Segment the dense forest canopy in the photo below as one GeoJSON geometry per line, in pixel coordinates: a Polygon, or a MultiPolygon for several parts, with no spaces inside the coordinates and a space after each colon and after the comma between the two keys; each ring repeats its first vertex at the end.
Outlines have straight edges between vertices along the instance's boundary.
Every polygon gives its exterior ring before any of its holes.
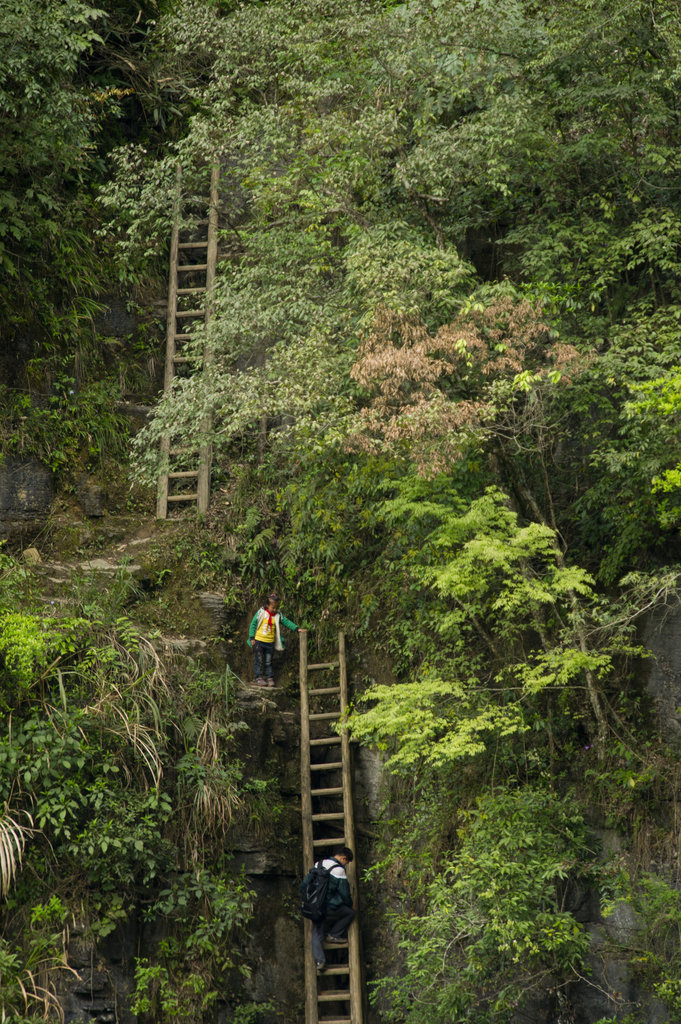
{"type": "MultiPolygon", "coordinates": [[[[139,351],[113,354],[93,324],[104,297],[121,289],[141,309],[162,278],[179,164],[188,218],[214,161],[221,167],[221,241],[214,314],[209,325],[211,372],[177,381],[133,443],[133,474],[144,484],[156,479],[159,438],[171,428],[191,445],[211,413],[217,516],[205,526],[207,545],[230,529],[239,539],[237,558],[214,565],[231,601],[245,604],[265,581],[289,594],[306,620],[342,625],[390,666],[395,676],[360,693],[350,721],[354,737],[383,751],[404,813],[384,822],[384,859],[372,870],[401,894],[395,916],[404,961],[381,980],[374,995],[386,1021],[501,1023],[549,989],[560,1006],[565,984],[583,974],[589,938],[564,906],[570,884],[628,897],[645,921],[647,946],[637,962],[642,981],[675,1015],[681,1013],[680,907],[660,794],[678,794],[678,770],[655,730],[643,695],[638,627],[645,614],[677,599],[681,503],[681,106],[681,6],[676,0],[551,2],[464,0],[150,0],[91,7],[76,0],[0,1],[2,138],[1,337],[4,454],[37,454],[67,479],[86,437],[98,457],[122,457],[114,403],[124,383],[158,342],[152,333],[139,351]],[[601,818],[628,835],[662,815],[637,875],[603,863],[585,821],[601,818]],[[662,920],[674,922],[676,940],[661,950],[662,920]],[[73,446],[57,439],[66,418],[73,446]]],[[[198,786],[208,763],[220,813],[201,825],[214,843],[243,779],[218,759],[208,762],[182,725],[187,689],[176,690],[169,747],[154,732],[155,691],[120,718],[103,762],[110,779],[134,715],[143,713],[146,740],[137,739],[138,775],[107,791],[112,819],[125,787],[140,786],[119,873],[103,873],[108,846],[91,844],[82,822],[104,781],[91,745],[113,689],[137,675],[144,642],[114,616],[75,619],[46,634],[17,607],[0,620],[5,704],[23,724],[0,762],[7,847],[18,849],[26,812],[65,863],[87,862],[88,884],[117,894],[89,911],[108,923],[132,904],[141,886],[155,886],[191,938],[187,959],[140,967],[139,1012],[151,974],[188,987],[203,938],[165,886],[171,863],[191,861],[170,821],[172,801],[152,808],[141,794],[155,764],[180,762],[180,784],[198,786]],[[57,730],[86,781],[82,803],[36,817],[43,795],[25,763],[48,686],[68,723],[57,730]],[[156,813],[168,844],[140,863],[137,831],[156,813]],[[76,631],[90,631],[86,652],[75,652],[70,685],[52,671],[76,631]],[[94,704],[85,683],[93,678],[103,690],[94,704]]],[[[248,896],[207,869],[192,898],[219,906],[224,936],[246,920],[248,896]]],[[[168,1017],[213,1012],[216,976],[234,964],[226,953],[202,973],[200,999],[184,994],[168,1017]]],[[[195,684],[218,737],[233,728],[199,683],[195,684]]]]}

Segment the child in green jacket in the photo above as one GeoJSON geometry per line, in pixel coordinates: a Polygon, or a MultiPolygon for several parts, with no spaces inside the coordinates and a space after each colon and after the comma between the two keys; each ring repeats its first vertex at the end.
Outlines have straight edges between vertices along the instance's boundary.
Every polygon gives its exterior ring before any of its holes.
{"type": "Polygon", "coordinates": [[[248,644],[254,651],[254,667],[255,685],[261,686],[274,687],[275,683],[273,675],[273,650],[284,650],[280,629],[281,625],[295,632],[299,627],[280,613],[278,596],[273,592],[255,614],[250,624],[248,644]]]}

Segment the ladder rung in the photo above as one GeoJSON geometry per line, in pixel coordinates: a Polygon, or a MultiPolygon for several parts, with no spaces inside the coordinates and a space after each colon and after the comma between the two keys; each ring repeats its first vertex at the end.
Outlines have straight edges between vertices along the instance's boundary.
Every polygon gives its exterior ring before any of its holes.
{"type": "Polygon", "coordinates": [[[324,975],[339,975],[343,974],[347,975],[350,971],[348,965],[331,966],[327,964],[327,966],[324,972],[324,975]]]}
{"type": "Polygon", "coordinates": [[[310,721],[317,721],[338,719],[339,715],[339,712],[326,712],[322,713],[313,713],[308,716],[310,721]]]}
{"type": "Polygon", "coordinates": [[[183,341],[190,340],[194,337],[194,333],[178,333],[174,335],[174,339],[183,341]]]}
{"type": "Polygon", "coordinates": [[[342,943],[334,942],[335,943],[330,943],[325,940],[323,943],[324,949],[333,948],[338,948],[342,949],[348,947],[348,942],[346,938],[342,943]]]}
{"type": "Polygon", "coordinates": [[[342,762],[331,762],[327,763],[319,763],[310,765],[310,771],[317,771],[336,770],[342,768],[343,764],[342,762]]]}
{"type": "Polygon", "coordinates": [[[339,661],[324,663],[310,664],[306,665],[308,670],[315,670],[328,669],[335,668],[339,666],[339,661]]]}
{"type": "Polygon", "coordinates": [[[208,265],[207,263],[202,263],[200,264],[181,264],[177,266],[177,271],[182,272],[203,271],[207,269],[208,265]]]}
{"type": "Polygon", "coordinates": [[[340,813],[322,813],[318,814],[312,814],[312,821],[320,821],[343,820],[344,818],[344,814],[340,813]]]}
{"type": "Polygon", "coordinates": [[[329,788],[315,789],[311,790],[311,796],[332,795],[338,795],[343,793],[343,787],[331,787],[329,788]]]}
{"type": "Polygon", "coordinates": [[[320,746],[333,744],[337,744],[341,743],[342,739],[340,736],[334,736],[332,737],[326,737],[311,739],[310,742],[310,746],[320,746]]]}
{"type": "Polygon", "coordinates": [[[318,1017],[318,1024],[352,1024],[352,1020],[351,1017],[335,1017],[331,1018],[325,1017],[318,1017]]]}
{"type": "Polygon", "coordinates": [[[344,838],[337,837],[335,838],[327,838],[323,839],[313,840],[313,846],[319,846],[317,847],[326,846],[328,847],[337,845],[340,843],[344,842],[344,838]]]}
{"type": "Polygon", "coordinates": [[[333,695],[340,694],[340,687],[331,687],[329,688],[317,688],[308,690],[308,695],[333,695]]]}
{"type": "Polygon", "coordinates": [[[204,317],[204,311],[199,309],[200,310],[178,310],[175,314],[176,318],[204,317]]]}
{"type": "Polygon", "coordinates": [[[206,241],[180,242],[178,242],[178,249],[207,248],[208,243],[206,239],[206,241]]]}
{"type": "Polygon", "coordinates": [[[190,493],[192,494],[172,495],[168,495],[167,500],[169,502],[194,501],[199,499],[197,493],[190,493]]]}
{"type": "Polygon", "coordinates": [[[318,1002],[341,1001],[350,1001],[350,992],[346,989],[342,989],[340,990],[329,990],[319,993],[317,997],[318,1002]]]}
{"type": "Polygon", "coordinates": [[[202,287],[180,288],[177,289],[177,294],[179,295],[198,294],[202,294],[206,292],[206,286],[200,286],[202,287]]]}
{"type": "Polygon", "coordinates": [[[184,478],[197,477],[199,472],[198,470],[193,470],[189,471],[176,471],[168,473],[168,479],[179,479],[184,478]]]}

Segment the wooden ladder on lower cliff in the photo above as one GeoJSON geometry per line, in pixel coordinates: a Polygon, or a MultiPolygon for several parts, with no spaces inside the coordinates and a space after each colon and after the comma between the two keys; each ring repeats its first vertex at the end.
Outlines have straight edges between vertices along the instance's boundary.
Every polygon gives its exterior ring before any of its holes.
{"type": "MultiPolygon", "coordinates": [[[[217,257],[219,167],[214,164],[211,169],[210,192],[207,208],[207,218],[199,219],[190,231],[182,231],[181,173],[178,169],[176,200],[170,246],[170,254],[164,393],[170,389],[174,378],[208,370],[212,361],[210,346],[206,342],[200,355],[186,351],[193,338],[193,329],[200,321],[207,325],[211,315],[211,296],[214,283],[217,257]]],[[[195,503],[200,512],[206,512],[209,506],[212,447],[208,440],[203,440],[199,449],[190,448],[184,445],[181,438],[168,433],[161,441],[161,468],[157,488],[157,519],[167,519],[169,505],[195,503]]],[[[201,425],[201,438],[209,438],[211,427],[210,417],[205,417],[201,425]]]]}
{"type": "MultiPolygon", "coordinates": [[[[309,665],[307,653],[307,630],[299,630],[300,648],[301,738],[301,792],[303,847],[305,871],[336,846],[346,845],[355,853],[351,755],[348,733],[344,728],[339,736],[330,727],[342,718],[348,706],[348,689],[344,634],[340,632],[337,661],[309,665]],[[336,682],[308,685],[309,674],[314,673],[317,678],[337,673],[336,682]]],[[[306,1024],[363,1024],[363,989],[358,914],[349,929],[347,946],[332,945],[335,962],[329,961],[325,971],[318,976],[311,952],[311,921],[305,921],[305,958],[306,1024]]],[[[356,858],[346,868],[356,907],[359,907],[357,884],[357,862],[356,858]]]]}

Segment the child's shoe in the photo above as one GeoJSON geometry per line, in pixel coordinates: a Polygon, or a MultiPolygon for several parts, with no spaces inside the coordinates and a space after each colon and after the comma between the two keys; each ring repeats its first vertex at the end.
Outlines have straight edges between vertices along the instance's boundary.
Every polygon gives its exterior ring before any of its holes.
{"type": "Polygon", "coordinates": [[[254,685],[258,686],[265,687],[268,685],[264,677],[259,677],[254,681],[254,685]]]}

